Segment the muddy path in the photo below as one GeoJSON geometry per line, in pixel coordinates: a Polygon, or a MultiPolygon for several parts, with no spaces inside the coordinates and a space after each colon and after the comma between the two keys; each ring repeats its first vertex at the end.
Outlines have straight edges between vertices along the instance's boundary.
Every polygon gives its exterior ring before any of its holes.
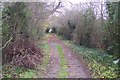
{"type": "MultiPolygon", "coordinates": [[[[76,55],[66,46],[65,45],[56,35],[52,34],[53,35],[50,35],[47,41],[49,46],[50,46],[50,60],[46,70],[45,78],[62,78],[59,76],[58,75],[61,69],[61,61],[65,61],[63,60],[61,60],[60,57],[61,57],[58,51],[57,46],[58,45],[60,45],[62,49],[63,53],[64,56],[67,61],[67,69],[65,70],[68,75],[67,75],[63,73],[60,74],[66,75],[66,78],[91,78],[89,70],[87,68],[82,60],[76,55]]],[[[64,64],[63,65],[64,67],[64,64]]]]}

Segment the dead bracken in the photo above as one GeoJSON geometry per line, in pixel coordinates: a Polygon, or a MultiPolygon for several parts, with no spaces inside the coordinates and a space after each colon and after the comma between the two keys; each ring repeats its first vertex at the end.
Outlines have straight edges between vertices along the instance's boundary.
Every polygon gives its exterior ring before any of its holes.
{"type": "Polygon", "coordinates": [[[34,43],[31,41],[27,39],[22,39],[20,38],[15,41],[16,42],[11,42],[10,45],[5,48],[5,51],[3,48],[3,52],[6,54],[2,55],[6,57],[4,58],[3,56],[3,63],[11,63],[11,64],[27,68],[36,68],[39,63],[40,65],[41,59],[43,56],[43,55],[38,47],[36,47],[34,43]]]}

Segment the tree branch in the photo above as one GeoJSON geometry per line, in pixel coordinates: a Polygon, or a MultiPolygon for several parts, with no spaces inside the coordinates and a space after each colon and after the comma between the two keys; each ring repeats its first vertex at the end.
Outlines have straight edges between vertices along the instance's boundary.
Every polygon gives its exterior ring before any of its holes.
{"type": "Polygon", "coordinates": [[[60,6],[62,2],[59,2],[57,6],[52,10],[55,11],[60,7],[60,6]]]}
{"type": "Polygon", "coordinates": [[[12,36],[5,44],[4,46],[0,48],[1,49],[5,48],[9,42],[14,38],[12,36]]]}

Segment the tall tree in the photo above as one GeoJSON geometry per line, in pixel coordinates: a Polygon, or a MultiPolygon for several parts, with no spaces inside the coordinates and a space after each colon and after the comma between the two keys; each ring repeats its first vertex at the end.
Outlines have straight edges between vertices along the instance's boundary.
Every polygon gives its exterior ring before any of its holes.
{"type": "Polygon", "coordinates": [[[120,50],[120,47],[119,49],[120,45],[120,30],[119,32],[120,28],[120,21],[119,23],[120,19],[120,2],[110,2],[106,4],[108,5],[107,6],[109,18],[108,27],[107,27],[109,38],[110,41],[108,42],[110,42],[108,46],[108,51],[112,54],[116,55],[120,57],[119,55],[120,53],[119,54],[120,50]]]}

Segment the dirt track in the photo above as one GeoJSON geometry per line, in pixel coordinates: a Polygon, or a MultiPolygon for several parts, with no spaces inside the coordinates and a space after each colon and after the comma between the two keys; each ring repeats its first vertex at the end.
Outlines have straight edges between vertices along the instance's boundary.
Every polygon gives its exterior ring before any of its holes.
{"type": "Polygon", "coordinates": [[[46,75],[45,77],[48,78],[59,78],[59,76],[57,76],[58,72],[59,72],[61,67],[60,66],[60,57],[59,55],[56,47],[58,44],[61,45],[64,55],[67,60],[67,65],[68,63],[67,68],[68,66],[67,71],[69,75],[66,77],[71,78],[89,78],[91,77],[89,72],[85,66],[83,61],[79,59],[77,55],[76,55],[67,47],[65,45],[57,36],[53,34],[54,35],[51,35],[48,39],[48,44],[50,47],[50,51],[51,49],[50,54],[50,61],[48,65],[46,75]]]}

